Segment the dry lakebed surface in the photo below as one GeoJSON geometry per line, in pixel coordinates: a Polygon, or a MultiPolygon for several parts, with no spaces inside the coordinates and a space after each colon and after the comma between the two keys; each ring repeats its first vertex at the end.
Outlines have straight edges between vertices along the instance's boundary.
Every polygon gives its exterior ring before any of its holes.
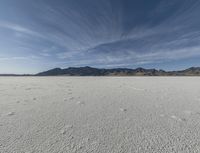
{"type": "Polygon", "coordinates": [[[0,77],[0,153],[200,153],[200,77],[0,77]]]}

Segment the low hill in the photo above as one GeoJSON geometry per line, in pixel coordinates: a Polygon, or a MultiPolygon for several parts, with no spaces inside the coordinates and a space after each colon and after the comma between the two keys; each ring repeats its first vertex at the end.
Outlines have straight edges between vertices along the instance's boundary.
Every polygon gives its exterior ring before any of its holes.
{"type": "Polygon", "coordinates": [[[90,67],[86,66],[87,67],[70,67],[65,69],[57,68],[53,69],[43,72],[36,74],[36,76],[200,76],[200,67],[192,67],[188,69],[179,71],[168,71],[152,69],[137,68],[135,69],[120,68],[112,69],[102,69],[90,67]]]}

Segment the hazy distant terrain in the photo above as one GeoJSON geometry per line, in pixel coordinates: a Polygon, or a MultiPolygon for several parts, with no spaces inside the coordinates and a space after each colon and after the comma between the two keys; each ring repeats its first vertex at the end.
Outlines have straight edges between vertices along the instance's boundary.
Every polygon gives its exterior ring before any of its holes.
{"type": "Polygon", "coordinates": [[[183,70],[170,71],[166,71],[161,69],[160,70],[154,69],[136,68],[137,69],[121,68],[106,69],[104,68],[97,68],[86,66],[84,67],[71,67],[63,69],[59,68],[56,68],[45,71],[35,74],[0,74],[0,76],[200,76],[200,67],[193,67],[183,70]]]}
{"type": "Polygon", "coordinates": [[[99,153],[181,153],[200,153],[200,78],[196,77],[123,77],[27,77],[0,77],[0,152],[3,153],[99,153]]]}
{"type": "Polygon", "coordinates": [[[64,75],[69,76],[200,76],[200,67],[193,67],[183,70],[172,71],[168,71],[152,69],[137,68],[135,69],[122,68],[108,69],[102,69],[90,67],[86,66],[87,67],[70,67],[65,69],[57,68],[53,69],[43,72],[36,74],[38,76],[60,76],[64,75]]]}

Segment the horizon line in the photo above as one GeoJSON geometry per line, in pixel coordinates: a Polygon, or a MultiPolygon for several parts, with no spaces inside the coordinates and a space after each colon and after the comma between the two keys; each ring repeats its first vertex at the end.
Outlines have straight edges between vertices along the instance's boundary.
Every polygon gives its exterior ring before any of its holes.
{"type": "Polygon", "coordinates": [[[40,71],[42,72],[32,73],[33,74],[29,73],[21,73],[23,74],[19,73],[20,74],[14,73],[0,73],[0,76],[34,76],[40,73],[49,71],[55,69],[60,69],[62,70],[72,68],[84,68],[89,67],[87,68],[102,69],[108,70],[117,69],[125,69],[134,70],[138,69],[142,68],[140,69],[150,70],[154,70],[168,72],[177,72],[182,71],[193,68],[200,68],[200,66],[194,66],[183,69],[171,70],[167,70],[155,68],[146,68],[142,67],[132,68],[123,67],[113,68],[101,68],[89,66],[85,66],[75,67],[68,66],[70,67],[64,68],[57,67],[46,70],[40,71]]]}

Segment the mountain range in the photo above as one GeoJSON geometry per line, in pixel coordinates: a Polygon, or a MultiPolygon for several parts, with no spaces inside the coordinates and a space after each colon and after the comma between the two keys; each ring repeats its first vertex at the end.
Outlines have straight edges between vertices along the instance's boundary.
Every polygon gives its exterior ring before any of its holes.
{"type": "Polygon", "coordinates": [[[36,76],[200,76],[200,67],[192,67],[184,70],[176,71],[168,71],[152,69],[137,68],[135,69],[122,68],[108,69],[103,69],[90,67],[86,66],[87,67],[70,67],[65,69],[57,68],[53,69],[43,72],[36,74],[36,76]]]}

